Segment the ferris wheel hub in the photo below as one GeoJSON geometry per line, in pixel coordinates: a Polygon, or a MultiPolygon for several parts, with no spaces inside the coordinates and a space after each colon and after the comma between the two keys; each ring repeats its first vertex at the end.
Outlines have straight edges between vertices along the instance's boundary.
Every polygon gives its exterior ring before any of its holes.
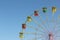
{"type": "Polygon", "coordinates": [[[53,40],[53,33],[51,33],[53,32],[49,33],[49,40],[53,40]]]}

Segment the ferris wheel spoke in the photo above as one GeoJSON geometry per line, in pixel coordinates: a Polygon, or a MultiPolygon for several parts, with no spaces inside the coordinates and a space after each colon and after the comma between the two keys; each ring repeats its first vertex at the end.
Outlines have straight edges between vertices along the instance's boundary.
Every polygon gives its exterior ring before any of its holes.
{"type": "Polygon", "coordinates": [[[60,32],[60,30],[57,30],[55,33],[55,34],[60,32]]]}
{"type": "Polygon", "coordinates": [[[37,39],[45,40],[45,38],[44,37],[40,37],[37,39]]]}
{"type": "Polygon", "coordinates": [[[27,40],[36,40],[41,39],[45,39],[44,35],[43,37],[34,37],[27,40]]]}
{"type": "Polygon", "coordinates": [[[26,34],[34,34],[35,36],[36,32],[23,32],[26,34]]]}
{"type": "Polygon", "coordinates": [[[44,34],[42,34],[34,32],[24,32],[24,34],[30,34],[35,35],[44,36],[44,34]]]}
{"type": "Polygon", "coordinates": [[[54,20],[54,14],[52,18],[54,23],[53,25],[55,26],[53,27],[55,32],[57,25],[57,20],[54,20]]]}
{"type": "MultiPolygon", "coordinates": [[[[56,29],[55,27],[55,32],[59,31],[60,29],[56,29]]],[[[58,27],[60,27],[59,25],[58,27]]]]}
{"type": "MultiPolygon", "coordinates": [[[[60,26],[56,26],[55,29],[55,34],[60,32],[60,29],[56,30],[56,27],[60,27],[60,26]]],[[[56,25],[56,24],[55,23],[55,25],[56,25]]]]}
{"type": "MultiPolygon", "coordinates": [[[[45,26],[46,21],[42,21],[42,17],[40,15],[39,17],[41,18],[39,18],[42,23],[42,25],[46,27],[46,25],[45,26]]],[[[46,28],[46,29],[48,33],[48,29],[46,28]]]]}
{"type": "MultiPolygon", "coordinates": [[[[47,26],[46,26],[48,30],[49,24],[48,20],[49,22],[47,14],[45,14],[46,18],[47,26]]],[[[49,30],[48,31],[49,33],[49,30]]]]}
{"type": "Polygon", "coordinates": [[[43,27],[42,26],[42,25],[38,23],[38,22],[33,19],[33,21],[39,26],[37,27],[41,27],[46,33],[48,31],[43,27]]]}
{"type": "Polygon", "coordinates": [[[60,30],[58,30],[54,33],[55,37],[57,33],[60,33],[60,30]]]}
{"type": "Polygon", "coordinates": [[[45,36],[44,35],[40,35],[40,36],[35,35],[34,37],[29,39],[30,40],[36,40],[45,38],[45,36]]]}
{"type": "Polygon", "coordinates": [[[54,31],[56,27],[56,21],[54,19],[54,13],[52,16],[52,21],[54,26],[53,27],[54,31]]]}
{"type": "Polygon", "coordinates": [[[41,18],[39,18],[42,23],[42,25],[45,25],[43,24],[47,22],[43,21],[42,22],[42,17],[40,15],[39,17],[41,18]]]}
{"type": "Polygon", "coordinates": [[[40,32],[44,33],[46,33],[40,30],[37,30],[39,29],[32,26],[27,25],[29,26],[28,27],[40,32]]]}
{"type": "Polygon", "coordinates": [[[59,14],[56,22],[59,23],[60,19],[60,14],[59,14]]]}
{"type": "Polygon", "coordinates": [[[44,37],[35,37],[30,40],[33,40],[44,39],[46,37],[42,36],[44,37]]]}
{"type": "MultiPolygon", "coordinates": [[[[60,27],[60,26],[57,26],[57,22],[59,21],[59,18],[56,20],[54,25],[56,25],[54,26],[54,31],[56,32],[54,34],[55,35],[60,32],[60,29],[57,29],[58,27],[60,27]]],[[[58,16],[59,17],[59,16],[58,16]]]]}
{"type": "Polygon", "coordinates": [[[60,40],[60,36],[57,36],[53,39],[55,39],[58,40],[56,39],[60,40]]]}
{"type": "Polygon", "coordinates": [[[59,37],[60,39],[60,36],[56,36],[54,37],[59,37]]]}

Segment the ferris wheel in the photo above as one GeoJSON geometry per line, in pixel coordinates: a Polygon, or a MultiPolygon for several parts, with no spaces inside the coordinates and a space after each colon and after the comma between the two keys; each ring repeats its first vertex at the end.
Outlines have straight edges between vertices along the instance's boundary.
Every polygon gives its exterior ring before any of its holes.
{"type": "Polygon", "coordinates": [[[38,12],[40,11],[35,10],[33,14],[28,16],[27,17],[25,22],[23,23],[21,29],[22,27],[22,31],[20,33],[19,31],[19,36],[21,40],[60,40],[60,15],[55,16],[54,14],[56,13],[56,7],[54,6],[50,9],[52,9],[52,14],[47,15],[47,8],[45,7],[42,8],[42,13],[43,11],[42,15],[41,13],[38,12]]]}

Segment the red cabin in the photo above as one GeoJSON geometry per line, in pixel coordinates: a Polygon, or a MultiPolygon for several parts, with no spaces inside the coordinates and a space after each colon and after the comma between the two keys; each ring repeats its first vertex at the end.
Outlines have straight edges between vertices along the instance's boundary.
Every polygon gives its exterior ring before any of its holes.
{"type": "Polygon", "coordinates": [[[34,16],[38,16],[38,11],[34,11],[34,16]]]}
{"type": "Polygon", "coordinates": [[[22,24],[22,29],[26,29],[26,24],[22,24]]]}

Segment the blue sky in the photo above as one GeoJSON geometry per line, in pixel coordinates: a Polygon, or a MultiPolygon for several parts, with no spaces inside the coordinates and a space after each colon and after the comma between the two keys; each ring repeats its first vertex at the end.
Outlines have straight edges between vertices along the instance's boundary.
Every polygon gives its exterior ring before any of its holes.
{"type": "Polygon", "coordinates": [[[59,3],[60,5],[60,0],[0,0],[0,40],[20,40],[18,36],[19,36],[19,32],[21,31],[21,24],[25,22],[27,16],[33,13],[34,10],[38,10],[42,12],[41,13],[43,12],[40,10],[42,7],[47,7],[48,8],[48,12],[46,13],[53,13],[51,11],[51,7],[54,6],[56,6],[58,10],[57,10],[56,14],[57,13],[55,16],[56,18],[56,15],[60,13],[60,8],[59,10],[60,6],[59,3]]]}

